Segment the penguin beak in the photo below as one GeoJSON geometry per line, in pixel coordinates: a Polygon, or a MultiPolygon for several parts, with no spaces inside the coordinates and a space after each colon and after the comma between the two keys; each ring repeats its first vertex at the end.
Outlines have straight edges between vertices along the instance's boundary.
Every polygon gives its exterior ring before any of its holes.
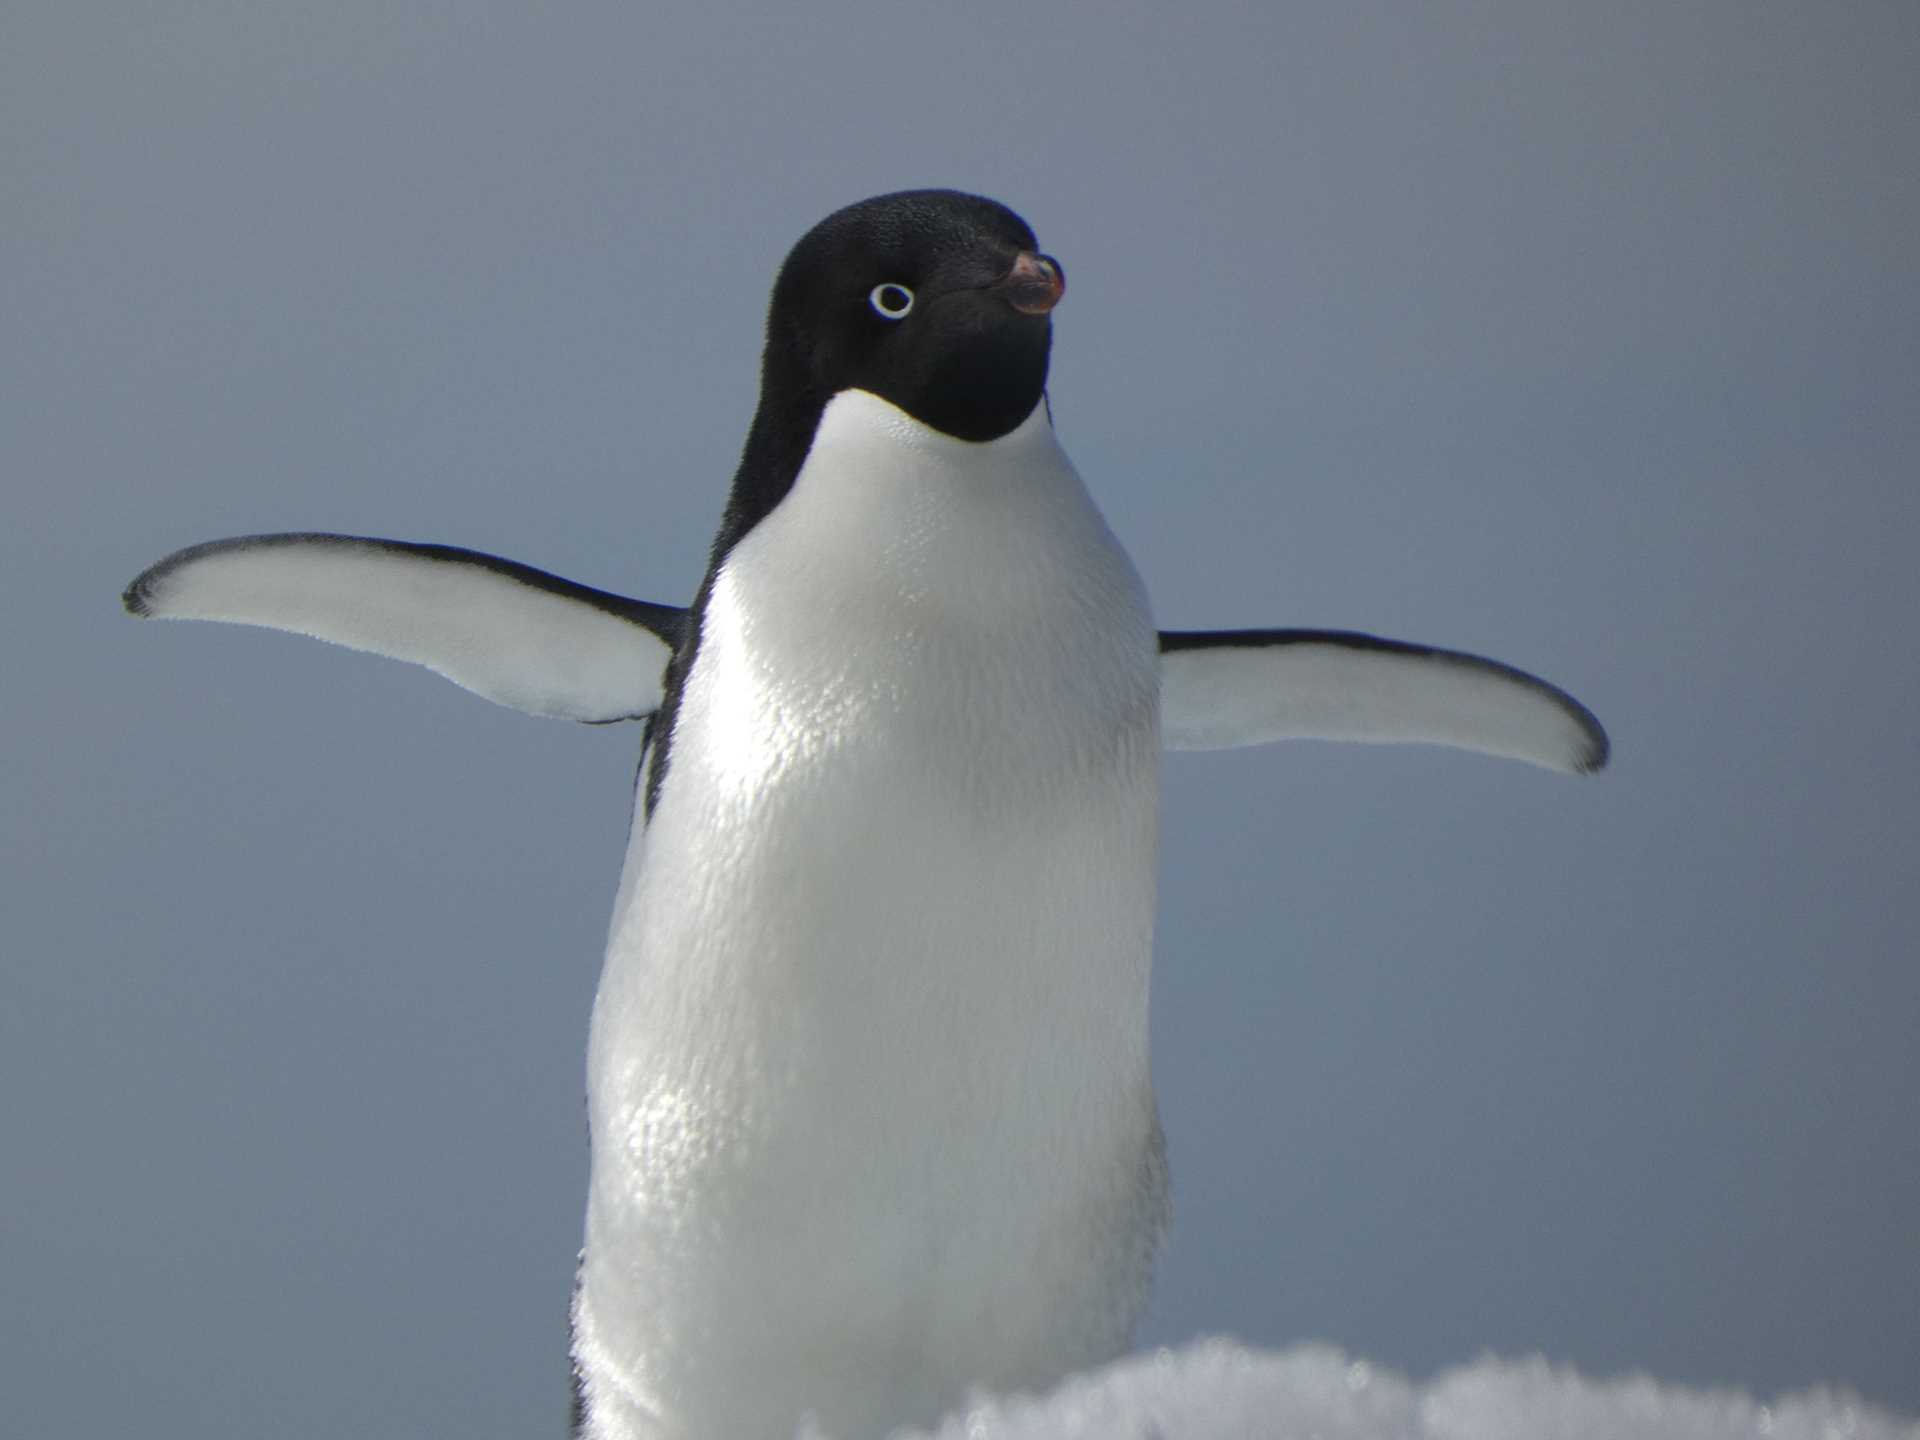
{"type": "Polygon", "coordinates": [[[1013,309],[1023,314],[1042,315],[1051,311],[1063,297],[1065,289],[1064,273],[1057,261],[1045,255],[1022,251],[1008,274],[989,288],[1004,296],[1013,309]]]}

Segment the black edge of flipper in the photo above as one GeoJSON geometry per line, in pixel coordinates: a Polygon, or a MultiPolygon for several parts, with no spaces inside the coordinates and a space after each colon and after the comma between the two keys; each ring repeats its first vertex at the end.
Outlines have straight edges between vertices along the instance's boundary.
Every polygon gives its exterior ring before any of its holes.
{"type": "Polygon", "coordinates": [[[465,548],[432,543],[388,540],[321,532],[296,532],[236,537],[201,543],[176,551],[142,572],[124,590],[121,601],[128,612],[141,617],[151,614],[150,597],[169,574],[190,563],[222,552],[299,547],[382,550],[433,561],[481,568],[536,589],[590,606],[649,631],[672,648],[677,648],[686,634],[689,614],[682,608],[638,600],[590,587],[519,562],[465,548]]]}
{"type": "Polygon", "coordinates": [[[1586,739],[1586,748],[1574,763],[1577,774],[1593,774],[1604,768],[1610,759],[1611,742],[1603,726],[1588,708],[1565,690],[1531,673],[1494,659],[1463,652],[1378,637],[1360,632],[1310,629],[1252,629],[1217,631],[1160,631],[1160,649],[1163,654],[1215,648],[1252,648],[1315,644],[1435,660],[1500,676],[1546,696],[1576,722],[1586,739]]]}

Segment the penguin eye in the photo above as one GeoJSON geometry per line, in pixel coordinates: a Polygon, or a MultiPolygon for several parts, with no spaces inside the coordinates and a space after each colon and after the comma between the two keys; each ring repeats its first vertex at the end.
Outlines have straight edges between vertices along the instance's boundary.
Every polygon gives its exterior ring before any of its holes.
{"type": "Polygon", "coordinates": [[[870,292],[869,301],[873,309],[882,317],[891,321],[903,319],[912,309],[914,302],[914,294],[908,287],[890,282],[878,285],[870,292]]]}

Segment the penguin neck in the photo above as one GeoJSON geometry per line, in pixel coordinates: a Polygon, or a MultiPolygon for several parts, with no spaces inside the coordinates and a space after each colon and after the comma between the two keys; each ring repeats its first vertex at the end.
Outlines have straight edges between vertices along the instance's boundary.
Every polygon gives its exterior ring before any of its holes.
{"type": "Polygon", "coordinates": [[[770,372],[763,380],[762,393],[732,485],[710,559],[710,570],[716,568],[736,543],[778,505],[792,487],[810,449],[823,412],[832,397],[809,384],[778,381],[770,372]]]}
{"type": "Polygon", "coordinates": [[[1050,417],[1044,391],[1025,419],[1007,434],[979,443],[942,434],[873,392],[856,388],[825,395],[814,387],[767,382],[733,483],[710,559],[710,571],[717,570],[730,550],[790,493],[809,456],[837,426],[835,420],[873,427],[879,414],[887,418],[877,423],[916,444],[948,444],[960,452],[985,451],[1016,441],[1036,428],[1050,429],[1050,417]]]}

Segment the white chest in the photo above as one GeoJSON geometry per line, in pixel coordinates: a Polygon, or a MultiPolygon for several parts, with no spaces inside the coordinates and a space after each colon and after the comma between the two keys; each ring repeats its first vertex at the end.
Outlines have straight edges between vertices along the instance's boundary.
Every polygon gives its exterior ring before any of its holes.
{"type": "Polygon", "coordinates": [[[957,1401],[968,1383],[1027,1384],[1124,1344],[1163,1207],[1146,1044],[1158,741],[1155,636],[1137,580],[1040,415],[987,447],[951,442],[857,391],[835,399],[792,494],[736,546],[715,579],[657,807],[629,856],[596,1010],[589,1065],[594,1167],[578,1341],[603,1434],[785,1434],[806,1409],[849,1438],[957,1401]]]}

